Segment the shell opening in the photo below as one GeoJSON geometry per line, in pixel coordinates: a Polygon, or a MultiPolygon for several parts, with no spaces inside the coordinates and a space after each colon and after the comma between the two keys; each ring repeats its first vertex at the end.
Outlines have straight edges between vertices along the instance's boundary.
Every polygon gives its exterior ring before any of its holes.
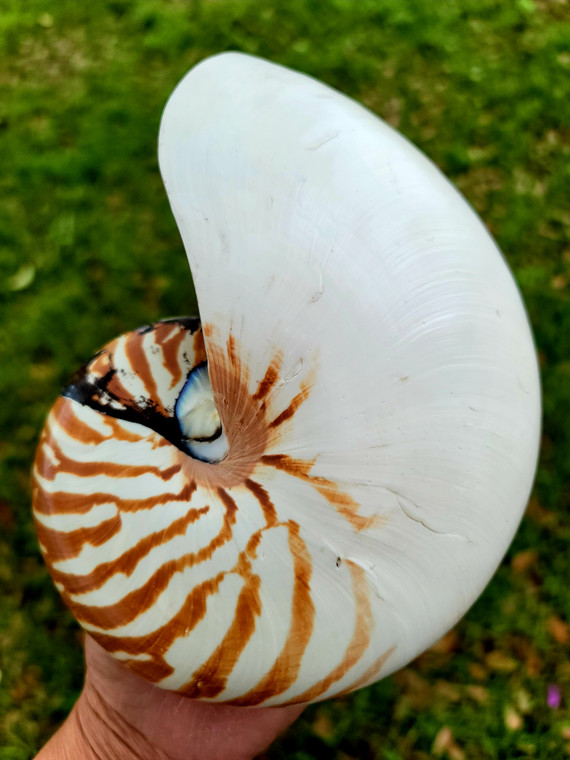
{"type": "Polygon", "coordinates": [[[217,463],[222,461],[227,457],[229,450],[229,444],[218,412],[216,407],[208,370],[207,363],[203,363],[192,370],[176,402],[175,413],[181,431],[183,442],[188,453],[198,460],[210,463],[217,463]]]}

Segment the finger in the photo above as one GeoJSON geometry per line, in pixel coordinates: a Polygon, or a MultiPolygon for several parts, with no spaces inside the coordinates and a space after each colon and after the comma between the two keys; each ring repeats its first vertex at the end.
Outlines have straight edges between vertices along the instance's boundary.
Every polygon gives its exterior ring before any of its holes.
{"type": "Polygon", "coordinates": [[[159,688],[139,678],[111,656],[90,637],[86,636],[85,645],[87,668],[86,686],[96,689],[101,698],[100,704],[105,704],[117,721],[126,722],[137,732],[144,734],[151,745],[166,750],[171,758],[221,760],[247,760],[262,751],[301,714],[305,706],[301,705],[268,708],[258,707],[249,708],[197,701],[159,688]]]}

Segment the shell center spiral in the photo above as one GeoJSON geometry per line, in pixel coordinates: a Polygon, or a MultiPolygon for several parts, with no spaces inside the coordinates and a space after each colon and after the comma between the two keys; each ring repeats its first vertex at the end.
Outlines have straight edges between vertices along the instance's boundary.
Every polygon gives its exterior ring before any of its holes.
{"type": "Polygon", "coordinates": [[[188,452],[194,458],[211,463],[217,463],[224,460],[228,456],[229,446],[215,402],[207,365],[203,363],[192,370],[176,402],[175,412],[182,434],[182,438],[188,452]]]}

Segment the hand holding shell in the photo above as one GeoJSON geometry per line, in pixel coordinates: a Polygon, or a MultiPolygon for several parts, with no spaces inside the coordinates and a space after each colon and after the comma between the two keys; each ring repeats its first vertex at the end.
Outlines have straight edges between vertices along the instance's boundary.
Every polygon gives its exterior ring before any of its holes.
{"type": "Polygon", "coordinates": [[[58,588],[83,627],[112,654],[149,681],[194,697],[245,705],[274,705],[323,699],[366,685],[404,665],[452,626],[484,588],[510,542],[528,498],[536,462],[540,423],[540,392],[535,350],[521,299],[500,252],[472,210],[433,165],[399,135],[359,105],[309,78],[251,57],[227,54],[206,60],[188,74],[172,95],[162,119],[159,152],[165,186],[187,251],[199,299],[201,319],[166,320],[116,338],[82,369],[57,401],[42,433],[34,471],[34,512],[42,551],[58,588]]]}

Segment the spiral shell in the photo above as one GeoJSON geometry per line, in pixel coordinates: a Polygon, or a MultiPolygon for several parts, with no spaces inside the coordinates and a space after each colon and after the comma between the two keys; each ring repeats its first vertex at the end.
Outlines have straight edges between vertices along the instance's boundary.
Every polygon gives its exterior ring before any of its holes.
{"type": "Polygon", "coordinates": [[[108,344],[72,381],[52,408],[39,444],[34,471],[34,513],[42,552],[59,591],[83,627],[116,657],[149,681],[192,697],[244,705],[272,705],[319,700],[361,687],[399,668],[449,629],[480,593],[506,550],[527,501],[536,462],[540,421],[539,375],[531,336],[521,299],[500,253],[474,213],[428,160],[396,133],[358,105],[313,80],[248,56],[228,54],[203,61],[181,82],[165,109],[160,136],[161,169],[194,275],[202,319],[169,319],[129,333],[108,344]]]}

